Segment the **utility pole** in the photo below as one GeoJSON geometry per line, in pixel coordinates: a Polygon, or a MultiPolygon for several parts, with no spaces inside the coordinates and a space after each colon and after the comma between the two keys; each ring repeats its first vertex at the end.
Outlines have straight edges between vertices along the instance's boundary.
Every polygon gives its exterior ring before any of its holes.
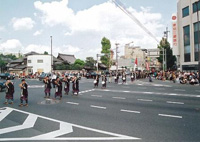
{"type": "Polygon", "coordinates": [[[52,36],[50,36],[51,40],[51,75],[52,73],[53,64],[52,51],[52,36]]]}
{"type": "Polygon", "coordinates": [[[119,43],[114,44],[116,45],[116,72],[118,72],[118,47],[119,43]]]}
{"type": "Polygon", "coordinates": [[[169,32],[168,27],[166,27],[166,31],[164,31],[164,36],[167,40],[168,42],[168,34],[170,31],[169,32]]]}
{"type": "Polygon", "coordinates": [[[165,49],[165,68],[167,72],[167,49],[165,49]]]}
{"type": "Polygon", "coordinates": [[[97,65],[96,63],[97,67],[97,74],[98,72],[98,54],[96,55],[97,57],[97,65]]]}
{"type": "Polygon", "coordinates": [[[163,47],[163,72],[165,69],[165,56],[164,55],[165,49],[163,47]]]}

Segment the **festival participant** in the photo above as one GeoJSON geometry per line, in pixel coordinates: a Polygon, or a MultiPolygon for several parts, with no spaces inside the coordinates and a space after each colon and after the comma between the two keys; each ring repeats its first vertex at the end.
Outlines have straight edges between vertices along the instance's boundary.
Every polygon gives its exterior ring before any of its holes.
{"type": "Polygon", "coordinates": [[[57,77],[55,81],[55,100],[56,98],[56,97],[60,97],[60,101],[62,98],[62,82],[61,82],[59,77],[57,77]]]}
{"type": "Polygon", "coordinates": [[[65,93],[67,96],[70,90],[70,76],[69,78],[67,74],[64,78],[63,82],[65,83],[64,88],[65,93]]]}
{"type": "Polygon", "coordinates": [[[98,87],[96,88],[98,88],[99,80],[99,75],[97,74],[95,79],[94,82],[94,88],[98,87]]]}
{"type": "Polygon", "coordinates": [[[124,71],[122,74],[122,84],[126,83],[126,75],[124,71]]]}
{"type": "Polygon", "coordinates": [[[21,102],[19,106],[21,107],[24,106],[28,106],[28,86],[24,78],[23,80],[22,78],[21,82],[23,82],[19,85],[21,89],[21,93],[20,100],[21,102]],[[25,104],[23,104],[23,101],[25,101],[25,104]]]}
{"type": "Polygon", "coordinates": [[[14,90],[14,86],[13,82],[10,81],[10,78],[7,78],[7,80],[5,84],[6,86],[6,90],[5,103],[3,104],[8,104],[9,101],[9,104],[13,104],[13,98],[14,90]]]}
{"type": "Polygon", "coordinates": [[[131,82],[133,82],[135,77],[134,71],[133,73],[132,71],[130,75],[131,79],[131,82]]]}
{"type": "Polygon", "coordinates": [[[107,80],[106,75],[102,75],[102,89],[105,89],[106,87],[106,82],[107,80]]]}
{"type": "Polygon", "coordinates": [[[52,87],[51,86],[51,82],[49,78],[49,76],[46,76],[43,81],[45,85],[45,90],[44,88],[45,96],[44,98],[50,98],[51,89],[52,87]],[[48,93],[48,97],[47,95],[48,93]]]}
{"type": "Polygon", "coordinates": [[[114,77],[116,85],[117,84],[118,84],[119,75],[117,71],[116,73],[116,76],[114,77]]]}
{"type": "Polygon", "coordinates": [[[73,87],[72,85],[73,92],[72,90],[73,95],[77,95],[78,97],[79,91],[79,80],[76,75],[75,75],[73,79],[72,80],[73,87]]]}

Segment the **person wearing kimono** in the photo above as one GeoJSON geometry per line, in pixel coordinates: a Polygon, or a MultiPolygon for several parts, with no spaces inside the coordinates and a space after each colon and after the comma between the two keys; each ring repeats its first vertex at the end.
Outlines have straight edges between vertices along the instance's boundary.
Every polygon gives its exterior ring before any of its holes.
{"type": "Polygon", "coordinates": [[[55,81],[55,99],[58,97],[60,97],[60,101],[62,98],[62,83],[59,77],[57,77],[55,81]]]}
{"type": "Polygon", "coordinates": [[[45,97],[43,98],[50,98],[51,89],[52,87],[51,86],[51,82],[48,76],[46,76],[43,81],[45,85],[44,91],[45,93],[45,97]],[[47,95],[48,93],[48,97],[47,95]]]}
{"type": "Polygon", "coordinates": [[[130,76],[131,78],[131,82],[133,82],[135,78],[135,76],[134,72],[131,72],[130,76]]]}
{"type": "Polygon", "coordinates": [[[79,78],[78,80],[77,76],[74,76],[73,80],[72,78],[72,85],[73,83],[72,87],[73,91],[72,90],[73,95],[77,95],[78,97],[79,91],[79,78]]]}
{"type": "Polygon", "coordinates": [[[98,88],[99,80],[99,75],[97,74],[95,79],[94,82],[94,88],[98,87],[96,88],[98,88]]]}
{"type": "Polygon", "coordinates": [[[13,98],[14,90],[14,86],[13,82],[11,82],[9,78],[8,78],[5,84],[6,86],[6,90],[5,103],[3,104],[9,104],[7,103],[12,104],[13,104],[13,98]]]}
{"type": "Polygon", "coordinates": [[[124,71],[122,74],[122,84],[126,83],[126,75],[124,71]]]}
{"type": "Polygon", "coordinates": [[[21,102],[19,106],[21,107],[24,106],[28,106],[28,85],[25,80],[26,79],[22,79],[21,82],[23,82],[19,85],[21,89],[20,103],[21,102]],[[22,103],[25,101],[25,104],[22,103]]]}
{"type": "Polygon", "coordinates": [[[66,75],[64,78],[63,83],[64,81],[64,90],[66,95],[68,95],[68,94],[70,90],[70,78],[66,75]]]}
{"type": "Polygon", "coordinates": [[[102,89],[105,89],[106,87],[106,82],[107,80],[106,75],[102,75],[102,89]]]}

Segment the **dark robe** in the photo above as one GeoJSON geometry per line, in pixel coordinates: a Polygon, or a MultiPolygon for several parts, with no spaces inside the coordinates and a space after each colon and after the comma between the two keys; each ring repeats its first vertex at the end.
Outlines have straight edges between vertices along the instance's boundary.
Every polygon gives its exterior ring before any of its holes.
{"type": "Polygon", "coordinates": [[[70,90],[70,79],[66,78],[68,79],[64,80],[65,85],[64,86],[64,90],[67,94],[70,90]]]}
{"type": "Polygon", "coordinates": [[[56,83],[55,84],[55,97],[59,96],[62,97],[62,82],[60,81],[56,83]]]}
{"type": "Polygon", "coordinates": [[[79,91],[79,80],[77,79],[72,82],[73,84],[72,89],[73,87],[73,93],[78,93],[79,91]]]}
{"type": "Polygon", "coordinates": [[[28,87],[27,83],[23,83],[25,84],[22,84],[21,91],[21,99],[24,100],[28,100],[28,87]]]}
{"type": "Polygon", "coordinates": [[[125,83],[126,83],[126,75],[124,73],[122,76],[122,82],[125,83]]]}
{"type": "Polygon", "coordinates": [[[95,80],[96,80],[96,83],[94,83],[94,87],[98,87],[99,81],[99,77],[98,74],[95,80]]]}
{"type": "Polygon", "coordinates": [[[5,98],[8,99],[13,99],[14,90],[14,86],[12,82],[10,82],[10,83],[6,85],[6,94],[5,98]]]}
{"type": "Polygon", "coordinates": [[[50,91],[52,87],[51,86],[51,82],[49,78],[47,81],[43,81],[45,85],[45,89],[44,92],[46,93],[50,93],[50,91]]]}
{"type": "Polygon", "coordinates": [[[102,87],[105,88],[106,88],[106,83],[107,79],[106,76],[102,76],[102,82],[106,82],[103,84],[102,83],[102,87]]]}

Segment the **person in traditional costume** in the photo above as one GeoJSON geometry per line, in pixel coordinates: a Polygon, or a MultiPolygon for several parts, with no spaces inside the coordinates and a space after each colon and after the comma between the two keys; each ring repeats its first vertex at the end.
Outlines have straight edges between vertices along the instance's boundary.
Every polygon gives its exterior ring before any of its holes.
{"type": "Polygon", "coordinates": [[[28,85],[25,80],[26,79],[22,79],[21,82],[23,82],[19,85],[21,89],[21,93],[20,100],[21,102],[19,106],[21,107],[24,106],[28,106],[28,85]],[[25,104],[22,103],[25,101],[25,104]]]}
{"type": "Polygon", "coordinates": [[[126,75],[124,71],[122,74],[122,84],[126,83],[126,75]]]}
{"type": "Polygon", "coordinates": [[[134,72],[131,72],[130,77],[131,77],[131,81],[132,83],[135,79],[135,75],[134,72]]]}
{"type": "Polygon", "coordinates": [[[94,82],[94,88],[98,87],[96,88],[98,88],[99,80],[99,75],[97,74],[95,79],[94,82]]]}
{"type": "Polygon", "coordinates": [[[107,80],[106,75],[102,75],[102,89],[105,89],[106,87],[106,82],[107,80]]]}
{"type": "Polygon", "coordinates": [[[79,91],[79,78],[78,80],[77,76],[74,76],[73,80],[72,78],[72,85],[73,83],[72,87],[73,91],[72,90],[73,95],[77,95],[78,97],[79,91]]]}
{"type": "Polygon", "coordinates": [[[119,76],[118,72],[116,72],[116,76],[114,76],[115,82],[117,84],[118,84],[119,76]]]}
{"type": "Polygon", "coordinates": [[[7,80],[5,84],[6,88],[6,90],[5,103],[3,104],[9,104],[7,103],[12,104],[13,104],[13,98],[14,90],[14,86],[13,82],[10,81],[10,78],[7,78],[7,80]]]}
{"type": "Polygon", "coordinates": [[[55,81],[55,99],[58,97],[60,97],[60,101],[62,98],[62,83],[59,77],[57,77],[55,81]]]}
{"type": "Polygon", "coordinates": [[[65,82],[64,88],[65,94],[68,95],[70,90],[70,77],[67,76],[69,75],[66,75],[63,80],[64,84],[65,82]]]}
{"type": "Polygon", "coordinates": [[[48,76],[46,76],[43,81],[45,85],[44,91],[45,93],[45,97],[43,98],[50,98],[51,89],[52,87],[51,86],[51,82],[48,76]],[[48,93],[48,97],[47,95],[48,93]]]}

